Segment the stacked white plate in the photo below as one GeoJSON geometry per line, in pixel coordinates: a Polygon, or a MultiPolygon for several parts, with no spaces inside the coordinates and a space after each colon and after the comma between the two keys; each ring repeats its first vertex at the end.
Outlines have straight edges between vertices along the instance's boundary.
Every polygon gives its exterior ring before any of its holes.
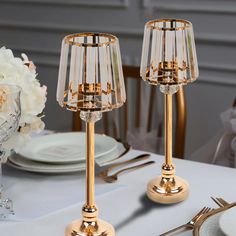
{"type": "Polygon", "coordinates": [[[201,226],[198,236],[236,236],[236,207],[233,207],[225,211],[217,213],[210,217],[205,220],[201,226]]]}
{"type": "MultiPolygon", "coordinates": [[[[18,153],[10,157],[8,164],[16,168],[23,170],[32,172],[49,173],[64,173],[75,172],[85,170],[86,164],[86,134],[82,132],[70,132],[68,133],[59,133],[36,137],[31,139],[18,153]]],[[[119,143],[114,139],[108,136],[103,135],[95,134],[95,159],[99,164],[103,164],[116,158],[120,154],[124,151],[123,145],[119,143]]]]}

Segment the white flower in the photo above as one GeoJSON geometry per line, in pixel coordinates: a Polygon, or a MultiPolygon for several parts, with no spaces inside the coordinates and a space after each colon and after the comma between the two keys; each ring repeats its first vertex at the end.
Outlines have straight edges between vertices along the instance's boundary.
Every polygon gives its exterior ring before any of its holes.
{"type": "Polygon", "coordinates": [[[46,98],[46,86],[41,86],[39,82],[36,78],[36,68],[33,63],[33,62],[28,60],[28,57],[24,54],[22,54],[23,60],[14,56],[11,50],[4,47],[0,48],[0,84],[10,84],[17,85],[22,88],[21,95],[21,116],[19,124],[19,132],[12,137],[3,146],[8,149],[13,148],[17,151],[17,146],[22,145],[23,141],[21,140],[27,140],[24,138],[32,132],[38,132],[44,128],[44,124],[39,116],[42,113],[45,106],[46,98]],[[11,141],[14,140],[14,142],[11,141]]]}

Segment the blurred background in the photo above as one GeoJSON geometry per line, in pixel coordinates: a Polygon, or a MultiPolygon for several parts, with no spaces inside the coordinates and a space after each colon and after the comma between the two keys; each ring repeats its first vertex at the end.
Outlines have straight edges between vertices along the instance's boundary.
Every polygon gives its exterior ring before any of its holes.
{"type": "Polygon", "coordinates": [[[12,49],[15,55],[19,56],[23,52],[27,54],[30,60],[33,60],[36,66],[40,82],[48,87],[48,98],[45,111],[45,121],[47,129],[62,131],[71,131],[72,119],[72,114],[59,107],[56,101],[56,91],[61,41],[64,36],[71,33],[92,31],[99,32],[109,32],[119,37],[123,64],[130,65],[140,65],[144,25],[149,19],[164,18],[182,18],[193,22],[200,73],[200,78],[194,83],[189,85],[185,88],[187,100],[187,131],[185,155],[189,155],[205,144],[221,129],[222,125],[219,114],[231,107],[236,95],[236,68],[235,64],[236,58],[236,32],[235,28],[236,16],[236,2],[229,0],[123,0],[0,0],[0,45],[12,49]]]}

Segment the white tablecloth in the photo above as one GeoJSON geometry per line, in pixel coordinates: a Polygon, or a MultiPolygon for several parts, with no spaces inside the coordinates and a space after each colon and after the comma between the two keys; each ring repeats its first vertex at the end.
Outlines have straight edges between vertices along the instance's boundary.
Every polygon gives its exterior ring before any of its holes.
{"type": "MultiPolygon", "coordinates": [[[[109,222],[115,226],[117,236],[139,235],[152,236],[161,234],[171,228],[186,222],[204,206],[216,207],[209,196],[222,197],[229,201],[236,201],[236,195],[235,185],[236,177],[236,170],[230,168],[210,165],[183,160],[174,159],[177,169],[177,174],[188,181],[191,189],[189,198],[184,202],[174,205],[158,205],[148,200],[145,194],[147,182],[154,177],[161,174],[161,167],[163,160],[162,156],[152,154],[151,159],[156,161],[156,164],[131,172],[124,174],[119,177],[119,181],[115,184],[107,184],[98,179],[96,184],[96,202],[99,209],[99,217],[109,222]]],[[[13,201],[17,219],[24,221],[22,222],[1,222],[0,227],[0,235],[7,236],[17,235],[18,236],[57,236],[63,236],[66,225],[74,219],[80,218],[81,207],[83,204],[85,183],[84,182],[84,174],[56,175],[35,174],[18,171],[6,166],[4,169],[4,183],[6,191],[13,201]]],[[[141,152],[137,151],[130,151],[126,156],[127,159],[135,156],[141,152]]],[[[192,235],[190,231],[181,235],[192,235]]]]}

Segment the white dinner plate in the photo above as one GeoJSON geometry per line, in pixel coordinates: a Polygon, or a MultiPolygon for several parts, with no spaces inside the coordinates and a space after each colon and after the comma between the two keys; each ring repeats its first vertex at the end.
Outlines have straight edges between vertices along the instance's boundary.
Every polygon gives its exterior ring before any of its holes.
{"type": "MultiPolygon", "coordinates": [[[[32,161],[16,154],[10,157],[9,156],[9,160],[7,164],[17,169],[18,169],[31,172],[42,173],[49,173],[53,174],[58,173],[70,173],[74,172],[83,171],[85,170],[86,166],[85,162],[72,163],[64,164],[55,164],[32,161]]],[[[123,145],[120,143],[118,143],[117,147],[111,152],[97,158],[96,161],[101,166],[110,161],[114,159],[122,153],[123,153],[125,149],[123,145]]]]}
{"type": "Polygon", "coordinates": [[[236,236],[236,207],[233,207],[223,212],[221,216],[220,215],[219,224],[220,228],[223,233],[228,236],[236,236]]]}
{"type": "MultiPolygon", "coordinates": [[[[86,145],[86,134],[83,132],[69,132],[65,133],[59,133],[47,135],[39,137],[32,138],[28,143],[19,150],[18,154],[30,160],[35,161],[41,162],[58,164],[73,163],[78,162],[85,161],[86,145]]],[[[117,145],[117,141],[111,137],[103,135],[95,134],[95,159],[110,152],[116,149],[117,145]]]]}
{"type": "Polygon", "coordinates": [[[206,219],[201,226],[199,230],[199,236],[225,236],[222,232],[219,226],[219,221],[220,217],[223,213],[224,212],[220,212],[206,219]]]}
{"type": "Polygon", "coordinates": [[[80,163],[76,163],[63,165],[59,164],[51,164],[40,162],[35,162],[27,159],[18,155],[15,155],[9,158],[8,166],[9,165],[18,169],[32,172],[45,173],[69,173],[74,172],[81,171],[85,170],[86,165],[84,162],[80,163]]]}

